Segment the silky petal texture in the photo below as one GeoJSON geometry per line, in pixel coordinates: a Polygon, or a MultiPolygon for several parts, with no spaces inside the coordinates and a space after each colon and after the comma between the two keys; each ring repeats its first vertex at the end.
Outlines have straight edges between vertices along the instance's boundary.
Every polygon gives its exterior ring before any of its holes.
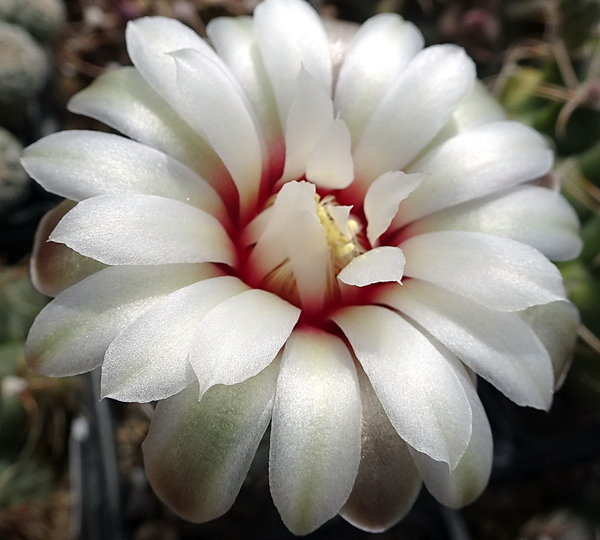
{"type": "Polygon", "coordinates": [[[518,313],[523,320],[536,334],[546,348],[550,356],[554,373],[555,389],[559,388],[563,383],[571,363],[577,338],[577,331],[580,321],[578,310],[571,302],[554,302],[545,305],[535,306],[518,313]]]}
{"type": "Polygon", "coordinates": [[[489,308],[502,311],[518,311],[532,306],[565,299],[565,294],[560,273],[556,267],[534,248],[513,240],[475,232],[449,231],[438,231],[415,236],[403,242],[400,246],[406,258],[405,275],[430,282],[457,293],[489,308]]]}
{"type": "Polygon", "coordinates": [[[302,67],[298,74],[293,96],[286,122],[285,135],[285,167],[281,180],[285,181],[298,179],[304,175],[309,158],[317,144],[330,128],[334,118],[334,112],[332,100],[325,86],[302,67]]]}
{"type": "Polygon", "coordinates": [[[373,112],[355,149],[355,168],[357,179],[365,188],[386,171],[403,169],[447,122],[456,106],[472,89],[475,78],[474,63],[468,58],[463,50],[453,45],[437,45],[425,49],[418,54],[399,75],[373,112]]]}
{"type": "Polygon", "coordinates": [[[429,491],[439,502],[451,508],[458,509],[474,501],[483,491],[487,484],[491,473],[493,453],[493,444],[490,426],[486,415],[473,384],[463,368],[455,362],[455,370],[460,379],[471,406],[473,417],[473,424],[471,437],[466,451],[455,469],[451,470],[445,463],[433,460],[428,456],[411,449],[411,453],[429,491]]]}
{"type": "Polygon", "coordinates": [[[151,195],[120,194],[99,196],[82,201],[62,219],[50,237],[51,241],[63,243],[81,254],[110,265],[122,265],[208,262],[233,263],[233,247],[225,231],[216,218],[196,208],[180,202],[151,195]]]}
{"type": "Polygon", "coordinates": [[[335,92],[335,102],[342,118],[347,124],[352,136],[352,141],[356,144],[370,115],[381,98],[397,76],[423,47],[424,43],[423,37],[417,28],[411,23],[403,20],[400,16],[390,13],[375,15],[360,27],[351,43],[341,66],[335,92]]]}
{"type": "MultiPolygon", "coordinates": [[[[290,257],[290,248],[294,248],[294,254],[296,258],[301,256],[294,247],[293,241],[301,236],[302,232],[297,229],[299,217],[307,214],[312,215],[319,229],[312,228],[310,219],[305,219],[301,222],[311,234],[312,246],[303,246],[310,249],[315,253],[322,253],[328,256],[325,232],[320,225],[316,212],[316,205],[315,198],[316,190],[314,185],[306,182],[297,182],[293,181],[284,185],[277,195],[273,204],[268,211],[268,222],[258,227],[263,230],[251,255],[250,266],[255,267],[261,279],[267,274],[290,257]]],[[[259,232],[249,231],[254,234],[259,232]]]]}
{"type": "Polygon", "coordinates": [[[359,384],[353,360],[347,348],[339,338],[313,328],[295,331],[287,341],[283,353],[273,412],[269,466],[269,479],[273,500],[285,524],[295,535],[308,534],[336,515],[349,496],[357,474],[360,458],[361,405],[359,384]]]}
{"type": "Polygon", "coordinates": [[[177,99],[176,109],[197,132],[205,136],[230,172],[239,194],[242,208],[246,209],[253,203],[258,191],[262,167],[262,151],[261,144],[253,116],[238,84],[222,64],[194,49],[185,49],[170,53],[176,63],[177,99]]]}
{"type": "Polygon", "coordinates": [[[409,168],[406,172],[426,174],[426,176],[420,187],[414,191],[402,206],[398,220],[393,221],[395,226],[399,226],[452,205],[496,192],[544,175],[552,168],[553,156],[542,136],[527,126],[514,122],[493,122],[460,134],[450,139],[429,153],[409,168]]]}
{"type": "Polygon", "coordinates": [[[100,195],[128,193],[137,193],[161,196],[188,203],[214,215],[225,216],[225,209],[218,195],[208,183],[191,170],[167,155],[150,147],[117,135],[93,131],[76,130],[57,133],[44,138],[30,146],[24,151],[22,163],[28,174],[46,189],[61,196],[77,201],[100,195]]]}
{"type": "Polygon", "coordinates": [[[550,359],[546,350],[538,338],[516,314],[491,310],[477,303],[423,281],[413,279],[407,281],[404,286],[392,288],[376,298],[376,302],[388,305],[410,317],[430,333],[469,367],[496,387],[515,403],[546,410],[550,407],[554,383],[550,359]]]}
{"type": "Polygon", "coordinates": [[[157,149],[180,161],[195,171],[218,190],[227,178],[228,173],[215,151],[196,133],[190,127],[145,80],[134,67],[125,67],[109,71],[101,75],[89,86],[72,97],[68,104],[68,108],[71,112],[84,115],[100,121],[133,139],[157,149]]]}
{"type": "Polygon", "coordinates": [[[151,87],[176,109],[178,101],[178,87],[176,77],[176,68],[174,60],[168,53],[185,49],[193,49],[210,59],[222,64],[221,60],[212,48],[194,31],[179,21],[164,17],[144,17],[128,23],[126,30],[127,51],[134,65],[151,87]]]}
{"type": "Polygon", "coordinates": [[[295,91],[297,76],[303,66],[326,90],[330,95],[332,82],[331,63],[328,41],[320,19],[316,12],[304,0],[266,0],[258,4],[254,12],[254,22],[257,39],[263,61],[273,87],[283,129],[286,129],[288,115],[295,91]]]}
{"type": "Polygon", "coordinates": [[[223,276],[198,282],[176,291],[159,301],[148,311],[125,329],[111,344],[106,353],[102,367],[101,396],[128,402],[147,402],[167,398],[179,392],[196,379],[188,359],[192,343],[203,318],[209,311],[227,299],[248,289],[239,279],[229,276],[223,276]]]}
{"type": "Polygon", "coordinates": [[[538,186],[524,185],[440,211],[417,221],[408,226],[404,234],[408,236],[438,230],[457,230],[481,232],[506,237],[532,246],[540,251],[551,260],[567,261],[579,256],[582,246],[582,241],[579,235],[579,223],[576,213],[560,193],[538,186]]]}
{"type": "Polygon", "coordinates": [[[320,311],[323,307],[325,296],[327,290],[330,255],[324,231],[316,214],[316,209],[310,211],[302,211],[289,216],[284,229],[286,233],[284,237],[290,265],[294,276],[301,304],[304,311],[320,311]]]}
{"type": "Polygon", "coordinates": [[[408,447],[399,436],[390,422],[364,372],[358,370],[362,401],[361,444],[361,459],[357,477],[349,498],[340,512],[341,516],[354,526],[368,532],[376,533],[385,531],[403,518],[412,507],[419,493],[422,484],[420,475],[410,455],[408,447]]]}
{"type": "Polygon", "coordinates": [[[75,206],[75,202],[65,200],[44,215],[35,234],[33,252],[30,262],[30,273],[32,282],[37,290],[48,296],[55,297],[71,286],[107,266],[90,258],[84,257],[63,244],[48,241],[48,237],[63,216],[75,206]]]}
{"type": "Polygon", "coordinates": [[[364,199],[364,211],[367,222],[367,237],[371,245],[375,246],[381,235],[387,231],[398,210],[400,203],[418,187],[424,179],[424,175],[414,174],[408,175],[401,171],[389,171],[378,178],[369,186],[364,199]]]}
{"type": "Polygon", "coordinates": [[[260,124],[263,136],[268,148],[276,146],[274,152],[283,152],[282,143],[282,131],[273,90],[258,48],[253,21],[251,17],[221,17],[211,20],[207,26],[207,33],[217,52],[234,74],[256,114],[260,124]]]}
{"type": "Polygon", "coordinates": [[[153,488],[161,500],[180,516],[191,522],[205,522],[216,518],[228,511],[240,490],[260,441],[270,420],[278,367],[275,363],[261,373],[237,385],[212,387],[198,403],[198,384],[191,385],[182,392],[157,404],[148,435],[142,446],[146,473],[153,488]]]}
{"type": "Polygon", "coordinates": [[[354,306],[337,311],[331,318],[342,329],[369,379],[386,413],[397,432],[408,444],[436,460],[448,463],[451,468],[455,468],[466,449],[471,435],[471,409],[465,392],[457,376],[446,360],[429,340],[413,326],[397,314],[384,307],[376,306],[354,306]]]}
{"type": "Polygon", "coordinates": [[[198,327],[191,349],[189,360],[200,382],[200,393],[205,392],[209,387],[219,384],[237,384],[255,375],[271,363],[291,333],[300,315],[300,310],[273,294],[259,289],[253,289],[237,295],[223,302],[208,313],[198,327]]]}
{"type": "Polygon", "coordinates": [[[348,265],[344,267],[337,277],[341,281],[346,284],[361,287],[367,286],[374,283],[389,282],[400,282],[402,278],[405,262],[405,258],[401,249],[391,246],[382,246],[366,252],[353,259],[348,265]]]}
{"type": "Polygon", "coordinates": [[[335,119],[313,149],[306,163],[306,179],[325,189],[343,189],[349,186],[354,178],[354,171],[351,150],[350,134],[343,120],[335,119]]]}
{"type": "Polygon", "coordinates": [[[108,346],[119,333],[164,296],[197,281],[219,275],[214,265],[168,265],[164,266],[139,266],[109,267],[90,276],[66,290],[44,308],[33,323],[27,341],[25,353],[29,366],[42,374],[59,377],[88,372],[102,363],[102,359],[108,346]]]}

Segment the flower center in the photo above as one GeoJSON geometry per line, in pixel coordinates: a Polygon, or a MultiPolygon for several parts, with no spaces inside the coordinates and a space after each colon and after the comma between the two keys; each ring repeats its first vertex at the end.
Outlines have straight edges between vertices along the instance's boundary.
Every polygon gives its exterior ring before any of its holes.
{"type": "Polygon", "coordinates": [[[270,205],[248,227],[246,245],[252,249],[248,257],[246,274],[250,285],[268,290],[301,307],[305,313],[317,314],[332,303],[342,299],[341,285],[337,279],[339,272],[365,250],[361,237],[362,227],[358,219],[350,214],[352,207],[339,205],[332,195],[321,198],[317,193],[314,185],[307,182],[289,182],[283,186],[270,205]]]}

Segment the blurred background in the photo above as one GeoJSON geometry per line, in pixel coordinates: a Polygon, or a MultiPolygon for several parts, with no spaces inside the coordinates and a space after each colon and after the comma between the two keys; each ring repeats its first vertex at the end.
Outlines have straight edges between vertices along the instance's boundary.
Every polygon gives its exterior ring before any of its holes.
{"type": "MultiPolygon", "coordinates": [[[[221,519],[201,526],[183,522],[161,504],[152,493],[144,473],[140,447],[148,428],[152,406],[98,400],[97,374],[68,379],[49,379],[29,372],[23,362],[23,345],[29,326],[47,300],[33,289],[28,276],[28,258],[38,220],[59,201],[32,182],[18,163],[22,148],[44,135],[63,129],[108,129],[95,121],[69,114],[65,106],[71,96],[109,68],[130,63],[125,49],[124,29],[128,20],[154,14],[176,17],[205,36],[205,24],[214,16],[251,14],[257,0],[0,0],[0,540],[109,540],[284,539],[293,537],[283,526],[269,496],[267,475],[268,442],[264,440],[234,508],[221,519]]],[[[476,61],[480,76],[513,117],[545,133],[557,151],[556,177],[581,218],[584,249],[579,259],[560,265],[570,296],[582,312],[582,322],[572,368],[549,414],[517,407],[482,382],[479,391],[493,426],[495,445],[494,469],[489,487],[478,501],[458,513],[440,507],[424,489],[414,509],[400,524],[382,535],[364,534],[336,518],[308,537],[313,539],[494,540],[600,540],[600,0],[315,0],[313,4],[324,16],[360,23],[378,12],[396,12],[419,25],[428,43],[453,42],[463,46],[476,61]]]]}

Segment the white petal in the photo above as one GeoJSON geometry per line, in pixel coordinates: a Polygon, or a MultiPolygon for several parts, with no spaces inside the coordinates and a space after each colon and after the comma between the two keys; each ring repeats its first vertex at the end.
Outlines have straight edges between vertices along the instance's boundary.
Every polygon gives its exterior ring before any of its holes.
{"type": "Polygon", "coordinates": [[[349,186],[353,180],[354,176],[353,159],[352,161],[350,134],[343,120],[339,119],[334,120],[318,142],[311,153],[306,164],[306,178],[320,187],[327,189],[343,189],[349,186]]]}
{"type": "Polygon", "coordinates": [[[400,282],[402,278],[405,261],[405,257],[401,249],[391,246],[382,246],[368,251],[353,259],[336,277],[345,284],[361,287],[370,285],[374,283],[389,282],[400,282]]]}
{"type": "Polygon", "coordinates": [[[197,281],[218,275],[214,265],[137,266],[109,267],[90,276],[65,291],[43,309],[31,327],[25,352],[29,365],[41,373],[52,376],[66,376],[86,372],[100,365],[107,347],[122,330],[153,305],[163,296],[197,281]]]}
{"type": "Polygon", "coordinates": [[[349,47],[341,67],[335,93],[335,102],[352,135],[352,139],[355,144],[362,133],[365,124],[376,105],[398,75],[422,48],[424,44],[423,36],[413,24],[404,20],[398,15],[390,13],[382,13],[371,18],[360,27],[349,47]]]}
{"type": "Polygon", "coordinates": [[[397,432],[408,444],[436,460],[446,462],[454,469],[467,447],[471,433],[471,410],[462,385],[448,362],[425,336],[400,316],[386,308],[375,306],[360,306],[347,308],[335,313],[332,318],[342,329],[369,379],[386,413],[397,432]]]}
{"type": "Polygon", "coordinates": [[[184,49],[194,49],[212,60],[221,62],[216,53],[205,41],[186,25],[174,19],[163,17],[144,17],[128,23],[126,30],[127,51],[134,65],[151,87],[173,106],[178,94],[175,63],[168,53],[184,49]]]}
{"type": "Polygon", "coordinates": [[[212,214],[224,215],[225,210],[219,197],[206,181],[176,160],[157,150],[126,138],[107,133],[79,130],[60,132],[44,138],[30,146],[24,151],[22,163],[29,174],[47,190],[72,200],[77,201],[104,194],[133,193],[156,195],[186,202],[212,214]]]}
{"type": "Polygon", "coordinates": [[[552,168],[553,156],[542,136],[529,127],[516,122],[493,122],[460,134],[450,139],[415,163],[407,172],[426,174],[426,178],[421,185],[402,206],[399,219],[395,224],[399,226],[440,209],[507,188],[544,175],[552,168]]]}
{"type": "Polygon", "coordinates": [[[577,337],[577,331],[580,320],[579,314],[575,306],[570,302],[555,302],[531,307],[524,311],[518,313],[525,323],[530,326],[547,349],[551,359],[554,373],[555,389],[561,386],[571,363],[577,337]]]}
{"type": "Polygon", "coordinates": [[[446,463],[433,460],[428,456],[411,449],[411,453],[427,487],[431,494],[441,503],[452,508],[460,508],[476,499],[486,487],[491,472],[493,453],[493,444],[491,430],[484,410],[473,384],[460,365],[454,365],[470,403],[473,416],[473,424],[471,437],[466,451],[455,469],[451,470],[446,463]]]}
{"type": "Polygon", "coordinates": [[[191,350],[189,360],[199,380],[201,393],[216,384],[237,384],[255,375],[271,363],[289,336],[300,315],[300,310],[271,293],[256,288],[234,296],[213,309],[205,316],[198,328],[191,350]]]}
{"type": "Polygon", "coordinates": [[[471,90],[475,79],[474,63],[468,58],[463,50],[453,45],[436,45],[421,51],[408,65],[385,94],[369,119],[355,150],[356,177],[366,186],[385,172],[401,169],[414,158],[417,154],[435,135],[447,121],[458,104],[471,90]]]}
{"type": "Polygon", "coordinates": [[[570,260],[578,256],[582,247],[582,242],[579,236],[579,223],[576,213],[560,193],[542,187],[531,185],[522,185],[501,193],[494,194],[434,213],[409,225],[406,231],[407,236],[437,230],[457,230],[481,232],[509,238],[535,247],[550,259],[562,261],[570,260]]]}
{"type": "Polygon", "coordinates": [[[273,500],[285,524],[296,535],[308,534],[338,513],[350,494],[358,469],[360,457],[360,439],[361,409],[359,385],[352,358],[347,348],[339,338],[313,328],[293,332],[284,348],[274,405],[269,466],[269,478],[273,500]]]}
{"type": "Polygon", "coordinates": [[[228,174],[224,166],[212,148],[180,118],[170,105],[152,89],[135,68],[131,66],[108,71],[96,78],[92,84],[72,97],[68,104],[68,108],[71,112],[88,116],[100,121],[129,137],[164,152],[190,167],[218,189],[228,174]]]}
{"type": "Polygon", "coordinates": [[[179,394],[159,403],[155,409],[148,435],[142,446],[146,473],[155,493],[175,512],[188,521],[203,522],[217,518],[229,510],[235,499],[245,478],[253,457],[270,419],[278,366],[274,364],[255,377],[234,386],[220,386],[210,389],[198,403],[198,387],[195,383],[179,394]]]}
{"type": "Polygon", "coordinates": [[[258,49],[253,21],[251,17],[220,17],[211,20],[207,26],[207,33],[216,50],[235,76],[257,115],[262,129],[262,133],[268,149],[272,152],[282,151],[282,131],[273,90],[258,49]],[[278,148],[272,148],[275,144],[278,148]]]}
{"type": "Polygon", "coordinates": [[[385,531],[403,518],[413,506],[421,487],[421,477],[410,455],[408,447],[395,431],[374,392],[364,372],[358,370],[362,401],[362,425],[361,458],[358,474],[349,498],[340,512],[341,516],[353,525],[365,531],[375,533],[385,531]]]}
{"type": "Polygon", "coordinates": [[[400,203],[418,187],[424,179],[424,175],[416,174],[408,175],[401,171],[389,171],[378,178],[369,186],[364,199],[364,210],[367,221],[367,237],[371,245],[375,246],[377,241],[382,234],[387,231],[398,210],[400,203]]]}
{"type": "Polygon", "coordinates": [[[30,262],[30,273],[32,282],[37,290],[48,296],[55,297],[66,289],[85,278],[106,267],[104,264],[83,256],[64,245],[49,241],[48,237],[63,216],[75,206],[74,202],[65,200],[44,215],[38,226],[35,236],[32,256],[30,262]]]}
{"type": "Polygon", "coordinates": [[[166,398],[179,392],[195,379],[188,357],[196,331],[205,315],[212,309],[225,300],[248,289],[240,280],[229,275],[201,281],[178,290],[162,299],[117,336],[107,350],[102,368],[102,396],[130,402],[147,402],[166,398]]]}
{"type": "Polygon", "coordinates": [[[239,194],[242,207],[246,209],[254,202],[258,192],[262,169],[262,151],[260,141],[252,115],[237,83],[221,63],[193,49],[185,49],[171,53],[176,65],[176,75],[178,94],[175,106],[178,111],[194,129],[208,140],[230,172],[239,194]]]}
{"type": "Polygon", "coordinates": [[[296,180],[304,176],[308,160],[317,144],[329,129],[334,119],[333,103],[327,89],[303,67],[299,71],[294,91],[293,98],[285,124],[285,166],[282,181],[296,180]]]}
{"type": "Polygon", "coordinates": [[[161,264],[172,263],[217,262],[233,264],[233,250],[231,242],[221,224],[212,216],[196,208],[180,202],[151,195],[120,194],[116,195],[103,195],[82,201],[62,219],[50,237],[52,241],[65,244],[81,254],[111,265],[130,264],[161,264]]]}
{"type": "Polygon", "coordinates": [[[520,405],[525,405],[548,410],[552,400],[553,380],[550,359],[542,344],[517,314],[491,310],[466,298],[419,280],[407,280],[403,287],[396,287],[385,292],[377,298],[377,302],[389,305],[407,315],[430,333],[474,371],[494,385],[508,397],[520,405]]]}
{"type": "Polygon", "coordinates": [[[258,4],[254,12],[254,22],[258,43],[265,67],[273,85],[281,121],[284,129],[295,90],[297,77],[302,65],[330,94],[331,90],[331,62],[327,38],[320,19],[312,7],[304,0],[266,0],[258,4]]]}
{"type": "Polygon", "coordinates": [[[406,258],[405,275],[425,280],[450,290],[493,309],[503,311],[515,311],[565,298],[561,275],[556,267],[534,248],[509,239],[475,232],[441,231],[414,236],[402,243],[401,247],[406,258]]]}

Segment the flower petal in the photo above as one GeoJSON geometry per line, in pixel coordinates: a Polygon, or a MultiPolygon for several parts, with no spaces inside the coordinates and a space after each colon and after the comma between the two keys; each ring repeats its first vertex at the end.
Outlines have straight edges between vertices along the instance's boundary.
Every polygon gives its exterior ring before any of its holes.
{"type": "Polygon", "coordinates": [[[453,45],[436,45],[423,50],[408,64],[385,94],[366,124],[364,131],[355,149],[355,165],[357,179],[366,187],[385,172],[401,169],[412,160],[446,123],[456,106],[472,89],[475,78],[474,64],[466,55],[464,50],[453,45]]]}
{"type": "Polygon", "coordinates": [[[364,210],[367,221],[367,237],[371,245],[375,246],[380,236],[387,231],[398,210],[400,203],[418,187],[425,177],[419,174],[408,175],[401,171],[389,171],[378,178],[369,186],[364,199],[364,210]]]}
{"type": "Polygon", "coordinates": [[[85,115],[100,121],[129,137],[163,152],[185,164],[218,189],[227,177],[228,173],[221,161],[209,144],[190,128],[163,98],[155,92],[134,67],[125,67],[107,71],[94,80],[92,84],[72,97],[68,104],[68,109],[73,113],[85,115]]]}
{"type": "Polygon", "coordinates": [[[259,289],[253,289],[237,295],[223,302],[208,313],[199,325],[191,350],[189,360],[199,380],[201,393],[216,384],[237,384],[255,375],[271,363],[289,336],[300,315],[300,310],[273,294],[259,289]]]}
{"type": "Polygon", "coordinates": [[[313,149],[306,163],[306,179],[325,189],[343,189],[349,186],[353,180],[354,176],[353,159],[352,161],[350,134],[343,120],[339,119],[334,120],[313,149]]]}
{"type": "Polygon", "coordinates": [[[229,171],[237,188],[242,208],[246,209],[255,202],[258,192],[262,169],[262,151],[261,144],[253,116],[237,82],[222,64],[194,49],[185,49],[170,53],[175,62],[178,96],[174,107],[191,126],[208,140],[229,171]]]}
{"type": "Polygon", "coordinates": [[[117,135],[93,131],[75,130],[52,134],[29,146],[24,152],[22,162],[28,173],[47,190],[72,200],[77,201],[104,194],[133,193],[156,195],[188,203],[212,214],[223,216],[225,211],[222,201],[208,183],[178,161],[155,149],[117,135]]]}
{"type": "Polygon", "coordinates": [[[201,281],[178,290],[162,299],[119,334],[107,349],[102,368],[102,396],[129,402],[146,402],[167,398],[179,392],[195,379],[188,357],[196,331],[205,315],[212,309],[225,300],[248,289],[239,279],[227,275],[201,281]]]}
{"type": "Polygon", "coordinates": [[[433,460],[427,455],[411,449],[411,454],[422,476],[427,488],[434,497],[444,505],[455,509],[460,508],[474,501],[483,491],[487,484],[491,473],[493,453],[493,444],[491,430],[485,412],[472,382],[457,361],[454,365],[470,403],[473,416],[473,424],[471,437],[467,448],[456,468],[452,471],[446,463],[433,460]]]}
{"type": "Polygon", "coordinates": [[[341,66],[335,92],[335,102],[342,118],[346,123],[351,133],[353,143],[357,142],[369,117],[377,104],[398,75],[424,46],[423,36],[412,23],[405,21],[398,15],[390,13],[382,13],[371,18],[360,27],[351,43],[341,66]]]}
{"type": "Polygon", "coordinates": [[[355,286],[362,287],[370,285],[374,283],[389,282],[400,282],[402,278],[405,261],[405,257],[401,249],[391,246],[382,246],[363,253],[354,259],[338,274],[337,278],[344,283],[355,286]]]}
{"type": "Polygon", "coordinates": [[[335,313],[331,318],[344,332],[370,381],[386,413],[397,432],[408,444],[436,460],[448,463],[452,469],[456,466],[468,445],[471,433],[471,412],[468,400],[460,381],[448,362],[425,336],[400,316],[386,308],[375,306],[358,306],[344,309],[335,313]]]}
{"type": "Polygon", "coordinates": [[[48,296],[54,297],[81,280],[106,267],[105,265],[93,259],[83,256],[64,245],[49,241],[48,237],[65,214],[75,206],[74,202],[65,200],[44,215],[38,226],[35,236],[32,256],[30,262],[30,273],[32,282],[37,290],[48,296]]]}
{"type": "Polygon", "coordinates": [[[181,517],[191,522],[205,522],[216,518],[227,512],[233,503],[245,478],[256,450],[270,420],[278,366],[274,363],[257,375],[237,385],[212,387],[198,403],[198,385],[194,384],[175,396],[160,402],[156,407],[148,435],[142,446],[146,472],[153,489],[164,502],[181,517]]]}
{"type": "Polygon", "coordinates": [[[196,208],[177,201],[151,195],[120,194],[116,195],[103,195],[82,201],[62,219],[50,237],[51,241],[63,243],[81,254],[110,265],[133,264],[162,264],[173,263],[218,262],[233,264],[232,244],[220,223],[212,216],[196,208]]]}
{"type": "Polygon", "coordinates": [[[520,123],[507,121],[490,123],[460,134],[450,139],[429,153],[409,168],[407,172],[425,174],[426,178],[404,203],[395,225],[400,226],[435,211],[478,197],[502,190],[546,174],[552,166],[553,156],[542,136],[531,128],[520,123]]]}
{"type": "Polygon", "coordinates": [[[462,295],[491,309],[503,311],[518,311],[534,305],[542,304],[565,299],[560,271],[533,247],[508,239],[475,232],[449,231],[439,231],[412,237],[402,243],[401,247],[406,258],[405,275],[425,280],[462,295]]]}
{"type": "Polygon", "coordinates": [[[278,107],[280,120],[285,131],[288,114],[294,95],[297,76],[303,66],[330,94],[331,90],[331,63],[328,41],[320,19],[312,7],[302,0],[266,0],[258,4],[254,12],[254,24],[259,47],[266,70],[273,86],[278,107]]]}
{"type": "Polygon", "coordinates": [[[547,410],[551,405],[553,385],[552,369],[549,356],[537,337],[523,322],[516,313],[509,313],[491,310],[466,298],[423,281],[413,279],[407,281],[403,286],[385,291],[376,301],[390,306],[406,314],[431,334],[468,366],[518,404],[547,410]]]}
{"type": "Polygon", "coordinates": [[[577,337],[577,331],[580,320],[579,314],[575,306],[570,302],[555,302],[531,307],[518,314],[523,320],[536,334],[546,348],[551,358],[554,373],[555,389],[559,388],[563,383],[572,359],[577,337]]]}
{"type": "Polygon", "coordinates": [[[582,242],[579,236],[579,223],[576,213],[560,193],[542,187],[531,185],[521,185],[504,192],[494,194],[437,212],[410,224],[405,232],[407,236],[437,230],[457,230],[481,232],[509,238],[532,246],[540,251],[550,259],[562,261],[570,260],[578,256],[582,247],[582,242]]]}
{"type": "Polygon", "coordinates": [[[251,17],[219,17],[211,20],[207,26],[207,34],[221,57],[235,76],[249,101],[259,120],[267,147],[272,152],[283,152],[282,143],[282,131],[273,90],[263,62],[258,49],[258,45],[253,21],[251,17]]]}
{"type": "Polygon", "coordinates": [[[341,516],[353,525],[365,531],[375,533],[385,531],[403,518],[413,506],[422,485],[421,477],[410,455],[408,446],[399,436],[390,422],[364,372],[358,370],[362,401],[362,432],[361,459],[357,477],[349,498],[340,512],[341,516]]]}
{"type": "Polygon", "coordinates": [[[308,534],[338,513],[350,494],[359,467],[361,409],[359,385],[352,358],[347,348],[339,338],[313,328],[294,331],[284,348],[274,405],[269,466],[269,478],[273,500],[285,524],[295,535],[308,534]]]}
{"type": "Polygon", "coordinates": [[[334,118],[333,102],[325,86],[302,67],[298,74],[293,96],[285,124],[285,167],[282,177],[282,181],[296,180],[304,176],[308,160],[317,144],[330,128],[334,118]]]}
{"type": "Polygon", "coordinates": [[[167,265],[163,266],[132,266],[110,267],[93,274],[65,291],[43,309],[32,325],[26,345],[25,354],[31,368],[50,376],[66,376],[86,372],[100,365],[107,348],[112,341],[122,330],[156,303],[163,296],[197,281],[219,275],[214,265],[167,265]]]}

